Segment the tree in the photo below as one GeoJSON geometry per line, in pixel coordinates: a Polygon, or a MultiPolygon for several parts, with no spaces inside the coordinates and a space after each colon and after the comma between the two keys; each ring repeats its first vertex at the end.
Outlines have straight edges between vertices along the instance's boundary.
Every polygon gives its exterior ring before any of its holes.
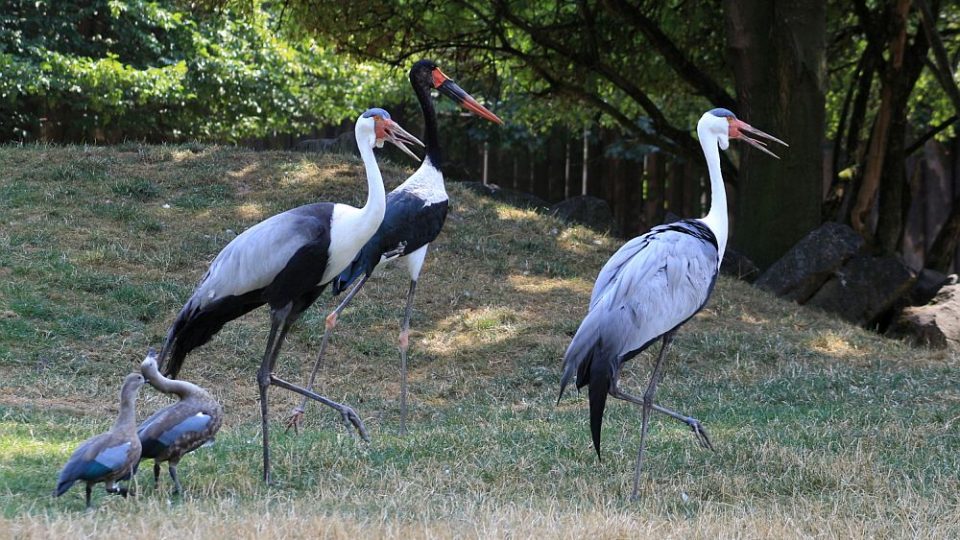
{"type": "Polygon", "coordinates": [[[746,153],[741,161],[738,222],[734,244],[748,254],[762,268],[770,265],[812,229],[819,225],[822,194],[821,148],[824,134],[826,4],[825,0],[798,2],[787,0],[727,0],[724,5],[731,64],[734,70],[740,114],[747,118],[757,118],[792,146],[781,153],[782,162],[754,153],[746,153]]]}

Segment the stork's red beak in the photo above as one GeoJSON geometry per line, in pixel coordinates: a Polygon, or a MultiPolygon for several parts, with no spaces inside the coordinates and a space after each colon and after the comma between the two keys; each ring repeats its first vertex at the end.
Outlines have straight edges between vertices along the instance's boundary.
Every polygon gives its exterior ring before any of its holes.
{"type": "Polygon", "coordinates": [[[492,122],[503,125],[503,121],[493,113],[480,104],[469,94],[461,88],[444,74],[438,67],[433,70],[433,79],[434,87],[440,92],[475,114],[492,122]]]}
{"type": "Polygon", "coordinates": [[[767,148],[765,142],[753,138],[747,135],[748,133],[780,144],[789,147],[787,143],[773,136],[751,126],[745,122],[737,119],[729,119],[729,138],[742,140],[750,145],[767,154],[779,159],[779,157],[767,148]]]}

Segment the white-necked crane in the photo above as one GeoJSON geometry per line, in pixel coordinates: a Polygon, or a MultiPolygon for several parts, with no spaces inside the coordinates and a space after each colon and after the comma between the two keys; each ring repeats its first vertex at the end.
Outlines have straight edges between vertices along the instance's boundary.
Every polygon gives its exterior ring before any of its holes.
{"type": "Polygon", "coordinates": [[[339,203],[321,202],[304,205],[273,216],[248,229],[231,241],[216,257],[170,328],[158,360],[166,376],[176,379],[187,353],[205,343],[227,323],[265,304],[269,305],[271,324],[266,347],[257,378],[259,389],[263,442],[264,480],[270,483],[267,389],[271,384],[296,392],[334,408],[367,439],[365,427],[353,409],[278,378],[273,373],[280,348],[291,325],[319,296],[328,284],[342,272],[379,227],[385,212],[385,189],[373,150],[387,140],[418,160],[404,143],[423,144],[393,121],[385,109],[373,108],[364,112],[356,121],[355,135],[367,176],[368,194],[366,203],[361,209],[339,203]]]}
{"type": "Polygon", "coordinates": [[[655,404],[654,398],[667,350],[677,329],[704,307],[715,285],[728,237],[728,214],[719,151],[728,149],[730,139],[739,139],[775,157],[761,141],[751,138],[751,134],[785,145],[783,141],[754,128],[739,119],[729,110],[720,108],[706,112],[698,121],[697,132],[707,162],[711,188],[711,208],[704,218],[683,220],[658,226],[626,243],[609,259],[600,272],[592,292],[588,310],[565,354],[560,396],[575,373],[577,389],[589,384],[590,415],[593,444],[599,458],[601,428],[607,395],[642,406],[642,427],[631,499],[637,498],[650,410],[663,413],[688,425],[704,448],[713,448],[706,431],[698,420],[655,404]],[[642,398],[624,392],[618,385],[622,365],[658,340],[663,341],[646,390],[642,398]]]}
{"type": "MultiPolygon", "coordinates": [[[[448,198],[444,184],[440,143],[438,134],[436,114],[429,90],[435,89],[473,113],[494,123],[503,124],[502,120],[484,107],[443,73],[433,61],[421,60],[414,64],[409,73],[409,78],[422,110],[425,125],[426,157],[418,170],[387,196],[385,217],[380,227],[351,264],[333,283],[334,294],[338,294],[357,281],[344,299],[326,319],[326,329],[317,361],[306,388],[312,389],[316,375],[322,363],[330,333],[336,324],[339,313],[346,307],[379,265],[394,258],[387,255],[401,246],[403,258],[410,277],[410,282],[399,340],[401,363],[401,406],[400,429],[401,435],[406,431],[407,353],[409,342],[409,326],[416,287],[429,245],[441,232],[448,209],[448,198]]],[[[294,410],[288,420],[288,427],[297,428],[305,412],[307,399],[294,410]]]]}

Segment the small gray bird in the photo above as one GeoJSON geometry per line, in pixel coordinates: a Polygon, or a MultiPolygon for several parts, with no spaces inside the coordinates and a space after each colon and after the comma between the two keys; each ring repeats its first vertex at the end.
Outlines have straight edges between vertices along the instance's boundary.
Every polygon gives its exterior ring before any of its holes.
{"type": "Polygon", "coordinates": [[[141,424],[137,431],[142,448],[141,460],[154,459],[155,486],[159,485],[160,465],[165,460],[168,464],[169,473],[175,485],[175,493],[181,493],[181,485],[177,475],[177,465],[182,457],[203,445],[212,442],[222,423],[222,407],[209,393],[199,386],[185,381],[168,379],[159,373],[156,352],[151,348],[141,366],[141,372],[148,382],[158,391],[179,396],[180,401],[156,412],[141,424]]]}
{"type": "Polygon", "coordinates": [[[138,373],[131,373],[124,379],[121,394],[119,415],[109,431],[89,439],[80,445],[73,453],[60,473],[54,496],[58,497],[67,491],[76,481],[81,480],[86,483],[85,499],[87,508],[91,508],[91,496],[93,484],[105,482],[107,492],[127,496],[127,489],[117,486],[117,481],[128,479],[140,459],[141,445],[136,430],[136,421],[135,404],[139,390],[145,382],[143,376],[138,373]]]}

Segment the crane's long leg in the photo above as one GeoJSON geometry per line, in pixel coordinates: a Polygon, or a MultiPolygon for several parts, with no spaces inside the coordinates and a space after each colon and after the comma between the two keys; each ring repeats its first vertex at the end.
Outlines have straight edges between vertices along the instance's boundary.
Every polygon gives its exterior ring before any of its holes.
{"type": "Polygon", "coordinates": [[[286,324],[286,319],[293,306],[289,304],[280,310],[271,310],[271,326],[264,354],[257,378],[259,391],[262,427],[263,463],[263,479],[268,485],[271,481],[270,472],[270,462],[268,416],[267,389],[271,383],[271,373],[275,357],[279,350],[278,330],[286,324]]]}
{"type": "Polygon", "coordinates": [[[413,301],[418,280],[412,279],[410,283],[405,310],[404,317],[399,338],[399,345],[401,360],[401,402],[400,435],[406,435],[407,397],[407,352],[409,344],[409,325],[412,312],[413,301]]]}
{"type": "Polygon", "coordinates": [[[638,452],[631,500],[635,500],[638,498],[639,480],[642,468],[645,445],[649,424],[649,415],[652,407],[657,385],[662,373],[663,361],[666,355],[666,352],[673,338],[673,332],[669,332],[663,336],[663,344],[654,367],[649,384],[643,397],[641,439],[638,452]]]}
{"type": "MultiPolygon", "coordinates": [[[[325,331],[322,340],[320,351],[308,381],[306,390],[312,391],[316,376],[322,365],[330,336],[337,323],[338,316],[352,300],[369,278],[370,274],[365,274],[361,280],[357,282],[337,308],[326,317],[325,326],[325,331]]],[[[299,430],[299,425],[305,413],[309,397],[304,396],[301,404],[292,411],[286,423],[286,430],[293,428],[298,434],[299,430]]]]}
{"type": "MultiPolygon", "coordinates": [[[[692,431],[701,447],[714,451],[716,451],[711,442],[707,431],[700,421],[694,418],[653,403],[651,406],[652,410],[669,416],[687,425],[692,431]]],[[[643,406],[643,399],[632,395],[619,388],[618,383],[618,378],[615,378],[609,393],[612,397],[630,402],[639,405],[643,406]]]]}
{"type": "MultiPolygon", "coordinates": [[[[321,348],[307,384],[305,391],[313,392],[313,387],[317,373],[322,367],[329,339],[337,323],[339,315],[363,287],[373,273],[365,273],[361,280],[356,283],[336,309],[327,316],[325,322],[325,332],[322,339],[321,348]]],[[[300,405],[293,410],[286,423],[286,428],[288,432],[291,427],[298,433],[300,423],[306,411],[309,396],[304,393],[304,398],[300,405]]],[[[397,247],[383,254],[381,263],[390,261],[403,255],[407,244],[404,240],[403,242],[398,243],[397,247]]],[[[366,429],[360,429],[360,425],[344,413],[344,421],[349,430],[349,423],[353,423],[363,433],[366,429]]]]}

